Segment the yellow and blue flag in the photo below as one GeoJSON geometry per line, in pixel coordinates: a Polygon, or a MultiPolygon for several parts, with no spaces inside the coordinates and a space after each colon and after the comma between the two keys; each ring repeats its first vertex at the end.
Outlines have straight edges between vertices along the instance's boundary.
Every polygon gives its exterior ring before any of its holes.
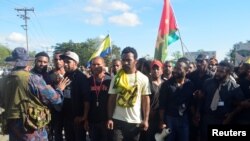
{"type": "Polygon", "coordinates": [[[109,35],[107,35],[103,40],[100,46],[96,52],[94,52],[88,61],[87,67],[88,66],[89,68],[91,60],[96,57],[98,56],[103,57],[104,57],[111,53],[111,39],[109,35]]]}

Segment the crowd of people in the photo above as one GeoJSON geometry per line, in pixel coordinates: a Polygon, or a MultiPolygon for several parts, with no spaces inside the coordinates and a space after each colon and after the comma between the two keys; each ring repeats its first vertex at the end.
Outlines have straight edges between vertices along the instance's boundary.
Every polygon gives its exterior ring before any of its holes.
{"type": "Polygon", "coordinates": [[[7,124],[7,131],[10,141],[85,141],[87,136],[93,141],[155,141],[155,134],[161,132],[164,128],[168,128],[172,132],[163,140],[168,141],[207,141],[208,128],[210,125],[241,124],[250,124],[250,63],[246,62],[237,67],[226,61],[218,62],[214,56],[210,58],[204,54],[198,55],[194,63],[184,57],[180,58],[175,62],[170,61],[162,62],[158,60],[148,60],[144,58],[139,58],[136,49],[132,47],[126,47],[122,50],[121,59],[113,59],[111,65],[107,67],[104,58],[99,56],[92,59],[90,68],[79,67],[80,60],[78,55],[74,52],[69,51],[65,52],[55,52],[52,59],[44,52],[38,52],[34,58],[29,57],[25,49],[18,47],[12,53],[12,55],[4,60],[14,66],[12,72],[0,80],[0,107],[5,108],[5,116],[7,124]],[[28,93],[34,95],[45,105],[49,107],[52,117],[49,124],[41,128],[34,130],[25,130],[22,113],[19,109],[20,103],[15,101],[15,97],[22,95],[24,93],[28,93]],[[53,59],[53,69],[48,71],[49,60],[53,59]],[[106,71],[108,67],[110,71],[106,71]]]}

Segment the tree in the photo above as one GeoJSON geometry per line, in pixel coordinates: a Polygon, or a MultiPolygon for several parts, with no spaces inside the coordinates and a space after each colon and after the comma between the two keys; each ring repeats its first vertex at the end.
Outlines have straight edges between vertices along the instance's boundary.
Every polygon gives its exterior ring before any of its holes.
{"type": "MultiPolygon", "coordinates": [[[[71,51],[76,52],[79,56],[80,61],[80,65],[82,65],[86,66],[87,62],[89,61],[89,59],[93,53],[97,50],[100,44],[100,40],[97,38],[93,39],[88,39],[84,42],[80,43],[75,43],[71,40],[68,42],[58,43],[54,46],[53,47],[55,50],[55,52],[59,51],[62,52],[71,51]]],[[[120,57],[120,49],[118,46],[114,45],[112,47],[112,56],[111,54],[104,58],[107,66],[109,66],[113,58],[118,58],[119,55],[120,57]]]]}
{"type": "Polygon", "coordinates": [[[199,52],[201,53],[204,52],[204,49],[200,49],[196,51],[199,52]]]}
{"type": "Polygon", "coordinates": [[[31,51],[33,52],[29,52],[29,56],[34,57],[35,57],[36,53],[36,51],[31,51]]]}
{"type": "Polygon", "coordinates": [[[177,61],[179,58],[183,57],[183,56],[180,51],[175,51],[177,52],[173,52],[172,55],[173,59],[174,57],[173,61],[177,61]]]}
{"type": "Polygon", "coordinates": [[[231,48],[228,54],[227,52],[227,56],[229,59],[229,61],[233,63],[234,64],[235,64],[235,60],[236,48],[237,45],[235,43],[232,50],[231,48]]]}
{"type": "Polygon", "coordinates": [[[0,66],[2,66],[6,65],[5,60],[5,58],[11,55],[11,53],[10,49],[9,49],[5,46],[0,44],[0,66]]]}
{"type": "Polygon", "coordinates": [[[105,59],[106,66],[110,67],[111,65],[112,60],[115,59],[120,59],[120,55],[121,49],[116,45],[112,45],[112,50],[111,54],[107,56],[103,59],[105,59]]]}

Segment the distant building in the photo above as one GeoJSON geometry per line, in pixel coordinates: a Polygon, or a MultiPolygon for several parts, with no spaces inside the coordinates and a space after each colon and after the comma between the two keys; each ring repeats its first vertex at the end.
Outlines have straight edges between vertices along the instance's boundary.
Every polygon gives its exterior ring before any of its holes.
{"type": "Polygon", "coordinates": [[[247,43],[243,43],[241,42],[239,43],[234,45],[235,49],[235,66],[237,66],[241,63],[245,61],[246,61],[246,59],[250,57],[250,41],[245,42],[247,43]]]}
{"type": "Polygon", "coordinates": [[[196,59],[198,55],[202,53],[203,54],[205,54],[209,56],[209,58],[214,57],[216,57],[216,51],[201,51],[197,52],[187,52],[183,55],[191,61],[191,62],[195,62],[195,58],[196,59]]]}

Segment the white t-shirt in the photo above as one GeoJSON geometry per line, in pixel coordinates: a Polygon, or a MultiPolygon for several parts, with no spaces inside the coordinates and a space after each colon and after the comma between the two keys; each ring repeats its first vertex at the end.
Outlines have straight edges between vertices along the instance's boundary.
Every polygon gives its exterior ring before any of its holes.
{"type": "MultiPolygon", "coordinates": [[[[135,85],[135,78],[137,78],[138,88],[138,93],[135,105],[132,107],[127,108],[121,107],[116,103],[116,106],[112,118],[119,120],[125,121],[129,123],[141,123],[142,119],[141,99],[141,95],[149,95],[151,94],[149,82],[148,77],[143,74],[139,71],[136,72],[138,73],[131,74],[127,74],[128,76],[129,85],[131,86],[135,85]],[[137,75],[137,77],[134,76],[137,75]]],[[[116,92],[114,88],[113,89],[114,83],[115,77],[113,77],[109,89],[109,94],[116,94],[116,92]]],[[[118,99],[118,96],[117,97],[118,99]]]]}

